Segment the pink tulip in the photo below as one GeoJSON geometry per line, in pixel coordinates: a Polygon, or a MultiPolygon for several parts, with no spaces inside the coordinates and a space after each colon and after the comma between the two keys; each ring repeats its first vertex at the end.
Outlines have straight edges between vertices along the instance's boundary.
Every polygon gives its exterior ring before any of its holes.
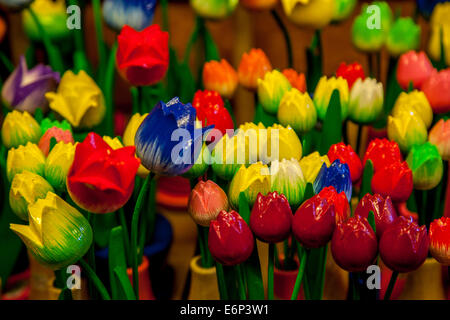
{"type": "Polygon", "coordinates": [[[406,91],[409,87],[409,83],[412,82],[415,89],[420,89],[425,81],[433,74],[436,72],[426,54],[422,51],[418,52],[413,51],[409,51],[400,56],[397,69],[397,80],[400,86],[406,91]]]}
{"type": "Polygon", "coordinates": [[[437,73],[432,74],[424,83],[421,89],[425,94],[433,110],[433,112],[437,114],[449,112],[450,110],[450,67],[437,73]]]}

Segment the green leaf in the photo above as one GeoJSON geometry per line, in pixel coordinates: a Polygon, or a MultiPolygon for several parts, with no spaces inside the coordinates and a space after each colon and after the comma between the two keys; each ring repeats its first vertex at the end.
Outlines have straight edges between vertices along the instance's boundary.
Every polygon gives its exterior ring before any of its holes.
{"type": "Polygon", "coordinates": [[[34,116],[35,120],[40,124],[44,118],[43,112],[41,108],[37,108],[35,111],[34,116]]]}
{"type": "Polygon", "coordinates": [[[303,281],[307,281],[307,285],[309,289],[310,293],[310,298],[313,300],[322,300],[324,282],[325,274],[325,270],[327,254],[327,245],[323,246],[325,247],[311,249],[307,262],[306,269],[306,277],[303,281]]]}
{"type": "Polygon", "coordinates": [[[272,115],[265,112],[260,103],[258,103],[256,107],[255,114],[253,122],[257,124],[260,122],[264,124],[264,126],[268,127],[274,125],[272,124],[278,123],[278,121],[277,117],[272,115]]]}
{"type": "Polygon", "coordinates": [[[360,192],[359,196],[359,200],[360,200],[367,194],[372,194],[371,189],[371,183],[374,171],[373,169],[373,165],[371,160],[367,160],[364,169],[362,179],[360,192]]]}
{"type": "Polygon", "coordinates": [[[204,32],[205,52],[205,58],[206,62],[213,60],[219,61],[220,60],[220,56],[219,51],[212,36],[206,27],[204,27],[204,32]]]}
{"type": "Polygon", "coordinates": [[[94,232],[94,238],[95,242],[99,247],[104,248],[108,246],[108,240],[109,242],[111,228],[115,227],[117,225],[116,216],[115,212],[112,213],[97,215],[93,226],[94,232]]]}
{"type": "Polygon", "coordinates": [[[374,232],[376,233],[376,227],[374,213],[373,211],[370,211],[368,217],[368,221],[374,232]]]}
{"type": "Polygon", "coordinates": [[[124,298],[122,299],[131,300],[136,300],[136,298],[129,278],[128,277],[126,270],[127,269],[122,266],[118,266],[114,268],[114,276],[120,286],[119,285],[120,295],[124,298]]]}
{"type": "Polygon", "coordinates": [[[321,139],[319,151],[321,155],[327,154],[330,147],[334,144],[341,142],[342,136],[342,129],[341,108],[339,90],[335,89],[332,94],[325,118],[322,130],[322,139],[321,139]]]}
{"type": "Polygon", "coordinates": [[[316,32],[312,40],[311,46],[306,49],[307,65],[308,66],[307,71],[307,87],[309,92],[314,92],[315,88],[323,73],[322,70],[322,54],[321,35],[320,30],[316,30],[316,32]]]}
{"type": "Polygon", "coordinates": [[[305,201],[311,198],[315,195],[313,187],[313,184],[311,183],[307,183],[306,187],[303,201],[305,201]]]}
{"type": "Polygon", "coordinates": [[[239,213],[243,219],[247,224],[249,224],[250,216],[250,210],[249,205],[244,192],[241,192],[239,195],[239,213]]]}

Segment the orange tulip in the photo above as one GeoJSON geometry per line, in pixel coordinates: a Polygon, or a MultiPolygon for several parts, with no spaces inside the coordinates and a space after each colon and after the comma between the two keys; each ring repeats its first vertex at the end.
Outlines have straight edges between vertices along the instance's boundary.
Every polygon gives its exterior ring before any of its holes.
{"type": "Polygon", "coordinates": [[[220,61],[209,61],[204,64],[203,73],[202,75],[204,87],[206,90],[217,91],[223,97],[228,99],[232,97],[237,87],[238,81],[238,77],[236,72],[232,66],[224,59],[220,61]]]}
{"type": "Polygon", "coordinates": [[[238,70],[239,81],[241,85],[250,90],[256,90],[257,86],[257,80],[261,78],[262,79],[266,73],[272,70],[272,66],[268,58],[264,52],[260,49],[251,49],[250,52],[243,54],[238,70]]]}
{"type": "Polygon", "coordinates": [[[298,89],[300,92],[305,93],[306,91],[306,84],[305,75],[302,73],[298,73],[293,69],[286,69],[282,71],[283,75],[288,79],[292,86],[294,88],[298,89]]]}
{"type": "Polygon", "coordinates": [[[0,43],[2,42],[4,37],[6,33],[6,24],[4,20],[0,17],[0,43]]]}

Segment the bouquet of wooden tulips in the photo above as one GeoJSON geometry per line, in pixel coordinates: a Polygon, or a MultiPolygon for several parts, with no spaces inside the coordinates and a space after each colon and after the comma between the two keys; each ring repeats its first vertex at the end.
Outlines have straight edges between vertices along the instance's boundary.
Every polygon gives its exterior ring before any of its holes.
{"type": "MultiPolygon", "coordinates": [[[[152,23],[157,0],[92,0],[99,61],[95,67],[87,57],[83,31],[72,20],[63,0],[0,0],[0,4],[12,12],[21,12],[25,31],[31,40],[29,49],[19,58],[16,67],[2,50],[0,57],[2,112],[0,158],[1,187],[0,240],[0,289],[5,289],[24,244],[30,263],[49,273],[53,295],[44,298],[76,299],[82,286],[90,299],[156,299],[140,269],[149,263],[144,250],[161,234],[156,205],[157,180],[163,176],[180,176],[190,181],[191,188],[186,210],[198,226],[198,268],[213,270],[217,297],[234,300],[291,299],[391,299],[409,295],[410,279],[427,265],[450,267],[450,195],[448,161],[450,157],[450,91],[448,3],[436,5],[430,19],[432,34],[427,54],[419,49],[421,29],[410,17],[394,17],[386,1],[364,5],[354,21],[351,37],[356,48],[367,53],[370,69],[368,78],[360,63],[342,63],[332,76],[322,75],[321,29],[348,18],[358,1],[318,0],[303,1],[289,0],[190,0],[197,19],[183,58],[179,60],[169,39],[168,0],[160,0],[163,27],[152,23]],[[205,22],[229,17],[239,3],[249,11],[270,11],[285,38],[288,68],[276,69],[264,51],[255,47],[244,54],[236,67],[222,58],[205,22]],[[291,39],[279,11],[297,26],[316,30],[307,54],[307,74],[294,70],[291,39]],[[114,91],[116,71],[129,85],[132,102],[131,114],[122,130],[118,130],[114,91]],[[254,94],[255,120],[239,124],[233,111],[233,98],[239,85],[254,94]],[[381,80],[380,49],[386,44],[390,57],[386,91],[381,80]],[[190,57],[198,41],[203,41],[198,72],[192,72],[190,57]],[[381,28],[369,28],[370,8],[379,8],[381,28]],[[102,21],[116,33],[110,48],[104,41],[102,21]],[[105,269],[100,266],[97,248],[106,249],[105,269]],[[45,62],[37,63],[35,52],[43,49],[45,62]],[[62,50],[69,41],[73,50],[62,50]]],[[[70,0],[70,7],[86,12],[84,1],[70,0]]],[[[418,7],[428,18],[430,9],[419,1],[418,7]]],[[[6,25],[0,19],[0,44],[6,25]]]]}

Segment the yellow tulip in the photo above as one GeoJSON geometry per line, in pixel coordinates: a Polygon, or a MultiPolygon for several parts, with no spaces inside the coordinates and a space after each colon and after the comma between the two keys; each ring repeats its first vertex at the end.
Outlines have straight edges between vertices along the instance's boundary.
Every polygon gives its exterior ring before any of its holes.
{"type": "Polygon", "coordinates": [[[281,101],[285,93],[291,89],[292,87],[289,81],[282,73],[277,70],[273,70],[265,74],[263,79],[257,79],[257,92],[259,101],[263,109],[268,113],[272,114],[276,114],[278,110],[281,101]]]}
{"type": "Polygon", "coordinates": [[[1,133],[3,143],[7,149],[14,147],[15,149],[20,145],[25,145],[27,142],[38,143],[41,136],[41,130],[40,126],[34,118],[27,112],[21,112],[14,110],[7,114],[3,122],[1,133]]]}
{"type": "Polygon", "coordinates": [[[97,125],[103,120],[106,109],[103,93],[92,78],[90,78],[82,69],[76,76],[70,69],[64,73],[56,92],[50,92],[45,95],[49,101],[49,105],[51,109],[59,114],[67,120],[74,128],[91,128],[97,125]]]}
{"type": "Polygon", "coordinates": [[[319,119],[323,121],[325,118],[331,98],[333,92],[336,88],[339,92],[341,108],[341,116],[343,121],[347,117],[348,113],[349,93],[349,89],[347,81],[341,77],[336,78],[332,77],[328,79],[324,75],[319,81],[316,87],[314,95],[314,103],[316,107],[319,119]]]}
{"type": "Polygon", "coordinates": [[[280,123],[285,126],[289,125],[299,134],[308,132],[314,127],[317,121],[317,111],[311,98],[307,92],[303,93],[293,87],[290,91],[286,92],[282,99],[278,110],[277,117],[280,123]]]}
{"type": "Polygon", "coordinates": [[[445,24],[437,25],[431,25],[431,33],[429,42],[428,47],[428,52],[431,58],[439,62],[441,58],[441,40],[444,47],[445,59],[446,66],[450,66],[450,22],[445,24]],[[441,32],[442,34],[442,40],[441,37],[441,32]]]}
{"type": "Polygon", "coordinates": [[[395,117],[401,114],[399,113],[406,112],[417,116],[423,120],[428,129],[432,123],[433,119],[433,112],[431,107],[425,95],[422,91],[415,90],[408,93],[402,92],[397,99],[391,114],[395,117]]]}
{"type": "Polygon", "coordinates": [[[123,139],[122,139],[125,146],[134,146],[135,144],[135,137],[137,130],[144,120],[148,114],[148,113],[141,115],[139,113],[135,113],[130,119],[125,130],[123,134],[123,139]]]}
{"type": "Polygon", "coordinates": [[[42,264],[54,270],[58,270],[76,262],[83,257],[91,245],[93,238],[92,228],[86,218],[77,210],[55,194],[49,191],[44,199],[39,199],[28,207],[28,215],[29,225],[10,224],[10,229],[14,231],[20,237],[34,257],[42,264]]]}
{"type": "Polygon", "coordinates": [[[71,166],[73,162],[75,151],[76,144],[66,143],[61,141],[56,144],[51,150],[46,160],[45,164],[44,175],[48,182],[58,191],[64,191],[66,187],[66,183],[67,175],[71,166]]]}
{"type": "Polygon", "coordinates": [[[267,129],[267,142],[263,144],[263,146],[260,155],[260,160],[266,163],[276,160],[280,160],[285,159],[289,160],[293,158],[297,160],[300,160],[302,156],[302,145],[300,140],[294,130],[290,126],[284,127],[278,124],[275,124],[267,129]]]}
{"type": "Polygon", "coordinates": [[[270,171],[268,167],[260,162],[256,163],[251,165],[247,168],[243,164],[239,169],[231,181],[228,193],[229,202],[235,210],[239,210],[239,196],[242,191],[244,193],[250,208],[256,200],[258,193],[265,195],[270,192],[271,184],[270,171]]]}
{"type": "Polygon", "coordinates": [[[403,153],[408,153],[414,145],[420,145],[427,141],[428,135],[426,125],[420,117],[411,114],[407,112],[402,112],[395,117],[391,116],[388,117],[387,132],[389,140],[392,140],[397,142],[400,148],[403,153]]]}
{"type": "Polygon", "coordinates": [[[316,29],[321,29],[331,22],[335,13],[335,0],[281,0],[284,11],[289,20],[299,26],[310,27],[316,29]]]}
{"type": "Polygon", "coordinates": [[[12,211],[21,219],[28,222],[28,213],[27,209],[29,205],[35,203],[39,199],[45,198],[48,192],[54,192],[54,190],[50,184],[42,177],[34,173],[27,171],[23,171],[23,172],[15,175],[12,182],[9,195],[9,201],[12,211]]]}
{"type": "Polygon", "coordinates": [[[26,170],[37,174],[42,176],[44,175],[45,159],[44,155],[37,145],[29,142],[24,146],[20,146],[17,148],[12,148],[8,151],[6,167],[7,175],[9,181],[11,182],[16,174],[20,173],[26,170]]]}
{"type": "Polygon", "coordinates": [[[328,168],[331,164],[327,156],[327,155],[322,156],[316,151],[302,158],[299,163],[302,170],[303,175],[307,183],[314,183],[319,172],[324,162],[328,168]]]}
{"type": "Polygon", "coordinates": [[[450,17],[450,3],[446,2],[441,2],[443,3],[438,3],[434,8],[431,16],[430,23],[433,26],[448,24],[449,22],[448,18],[450,17]]]}

